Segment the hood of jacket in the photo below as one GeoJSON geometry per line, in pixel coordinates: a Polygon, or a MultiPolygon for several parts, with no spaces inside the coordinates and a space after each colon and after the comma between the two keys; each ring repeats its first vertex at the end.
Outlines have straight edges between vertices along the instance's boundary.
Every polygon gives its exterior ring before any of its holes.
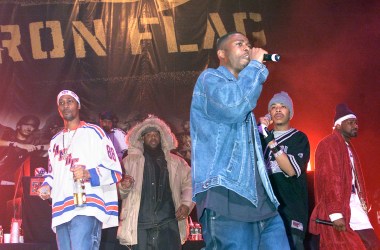
{"type": "Polygon", "coordinates": [[[143,140],[141,135],[144,130],[149,127],[154,127],[159,131],[161,139],[161,145],[162,149],[165,154],[178,147],[178,142],[175,136],[172,132],[170,128],[164,121],[157,117],[153,115],[149,115],[143,122],[137,124],[128,131],[126,138],[127,143],[129,146],[128,150],[128,154],[131,154],[139,152],[141,153],[144,151],[143,140]]]}

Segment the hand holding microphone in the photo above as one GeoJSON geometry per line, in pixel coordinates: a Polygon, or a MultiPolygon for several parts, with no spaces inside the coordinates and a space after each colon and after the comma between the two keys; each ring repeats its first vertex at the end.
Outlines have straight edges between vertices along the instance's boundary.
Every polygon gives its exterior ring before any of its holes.
{"type": "Polygon", "coordinates": [[[268,52],[261,48],[258,48],[254,47],[249,50],[249,56],[250,60],[256,60],[260,62],[261,64],[264,60],[264,55],[268,53],[268,52]]]}
{"type": "Polygon", "coordinates": [[[259,118],[259,132],[264,135],[264,137],[268,136],[268,131],[267,127],[272,123],[271,119],[271,115],[269,113],[264,116],[259,118]]]}
{"type": "Polygon", "coordinates": [[[265,140],[267,144],[273,140],[274,140],[274,134],[269,132],[267,127],[272,123],[271,115],[269,113],[264,116],[265,117],[260,117],[259,120],[260,124],[258,127],[259,132],[262,134],[263,134],[265,140]]]}
{"type": "Polygon", "coordinates": [[[277,143],[275,140],[274,135],[274,133],[270,133],[267,128],[273,121],[271,120],[271,116],[269,113],[264,116],[265,117],[260,117],[259,120],[260,120],[259,130],[263,134],[265,142],[266,142],[267,146],[270,150],[276,160],[277,160],[277,158],[281,156],[284,152],[281,147],[277,143]]]}
{"type": "Polygon", "coordinates": [[[333,222],[326,220],[324,220],[317,218],[315,220],[316,223],[330,226],[333,226],[333,222]]]}
{"type": "Polygon", "coordinates": [[[268,54],[268,52],[260,48],[252,48],[250,51],[250,59],[252,60],[256,60],[262,63],[263,61],[270,62],[278,62],[280,59],[281,58],[279,54],[268,54]]]}

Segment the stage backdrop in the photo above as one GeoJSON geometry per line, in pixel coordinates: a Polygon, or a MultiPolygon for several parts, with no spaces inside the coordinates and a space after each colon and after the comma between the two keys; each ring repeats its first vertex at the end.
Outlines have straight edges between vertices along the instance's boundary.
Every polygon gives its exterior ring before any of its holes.
{"type": "Polygon", "coordinates": [[[113,110],[119,117],[121,126],[138,117],[150,113],[158,115],[166,119],[188,119],[192,89],[199,72],[215,62],[214,47],[216,39],[228,31],[237,30],[249,36],[257,45],[266,46],[266,40],[263,18],[263,4],[259,1],[221,1],[190,0],[174,1],[134,0],[122,0],[118,1],[10,1],[1,5],[0,29],[1,41],[1,86],[2,90],[0,114],[4,122],[12,122],[22,114],[33,113],[43,118],[56,113],[55,100],[56,94],[63,89],[72,89],[80,96],[82,104],[82,118],[88,121],[96,122],[98,113],[104,110],[113,110]]]}
{"type": "Polygon", "coordinates": [[[118,126],[126,130],[148,114],[156,114],[172,125],[174,132],[181,132],[181,122],[189,119],[189,110],[194,83],[202,70],[208,67],[216,67],[215,44],[217,38],[229,31],[237,30],[247,35],[255,46],[263,47],[271,53],[279,53],[282,57],[280,63],[267,63],[270,74],[255,112],[257,117],[266,114],[267,104],[273,94],[282,90],[287,91],[293,99],[296,112],[291,124],[309,135],[312,149],[311,166],[315,160],[313,154],[319,140],[332,131],[335,104],[345,101],[358,116],[360,125],[359,138],[354,141],[364,167],[371,202],[379,189],[378,148],[376,137],[380,120],[378,113],[380,92],[379,56],[380,32],[378,26],[380,22],[378,1],[336,0],[305,1],[249,0],[83,0],[79,1],[57,0],[0,0],[0,124],[14,128],[21,115],[34,114],[41,119],[40,129],[57,114],[56,105],[56,94],[63,89],[72,89],[80,96],[82,105],[81,115],[84,120],[97,123],[98,112],[112,110],[119,118],[118,126]]]}

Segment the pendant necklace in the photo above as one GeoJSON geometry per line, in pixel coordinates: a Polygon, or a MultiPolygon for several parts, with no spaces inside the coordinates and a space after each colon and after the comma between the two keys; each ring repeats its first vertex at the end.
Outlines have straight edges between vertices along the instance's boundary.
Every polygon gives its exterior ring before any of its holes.
{"type": "MultiPolygon", "coordinates": [[[[71,138],[70,142],[66,150],[65,147],[65,136],[63,132],[63,153],[62,157],[65,161],[68,155],[68,151],[73,141],[73,139],[77,131],[77,129],[76,129],[72,137],[71,138]]],[[[68,132],[69,134],[69,131],[68,132]]]]}

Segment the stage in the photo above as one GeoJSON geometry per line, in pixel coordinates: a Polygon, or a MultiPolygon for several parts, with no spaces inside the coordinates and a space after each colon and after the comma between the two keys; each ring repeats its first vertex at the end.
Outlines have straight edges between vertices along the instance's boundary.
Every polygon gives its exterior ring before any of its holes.
{"type": "MultiPolygon", "coordinates": [[[[57,250],[57,248],[55,244],[43,243],[8,243],[6,244],[0,244],[0,250],[57,250]]],[[[185,250],[201,250],[204,245],[203,241],[188,241],[183,245],[182,249],[185,250]]],[[[115,244],[102,242],[100,248],[100,250],[112,250],[116,249],[115,244]]]]}
{"type": "MultiPolygon", "coordinates": [[[[22,219],[22,227],[24,234],[24,243],[12,243],[0,244],[0,249],[13,250],[57,250],[55,235],[51,228],[51,206],[49,202],[41,199],[35,194],[37,184],[40,180],[40,178],[32,177],[22,177],[22,197],[8,201],[7,216],[6,221],[10,221],[14,214],[18,217],[22,219]]],[[[116,236],[117,228],[102,229],[102,239],[100,247],[101,250],[108,250],[121,249],[116,236]]],[[[204,245],[204,241],[187,241],[183,246],[182,250],[200,250],[204,245]]],[[[4,227],[4,233],[9,233],[10,228],[8,227],[4,227]]]]}

